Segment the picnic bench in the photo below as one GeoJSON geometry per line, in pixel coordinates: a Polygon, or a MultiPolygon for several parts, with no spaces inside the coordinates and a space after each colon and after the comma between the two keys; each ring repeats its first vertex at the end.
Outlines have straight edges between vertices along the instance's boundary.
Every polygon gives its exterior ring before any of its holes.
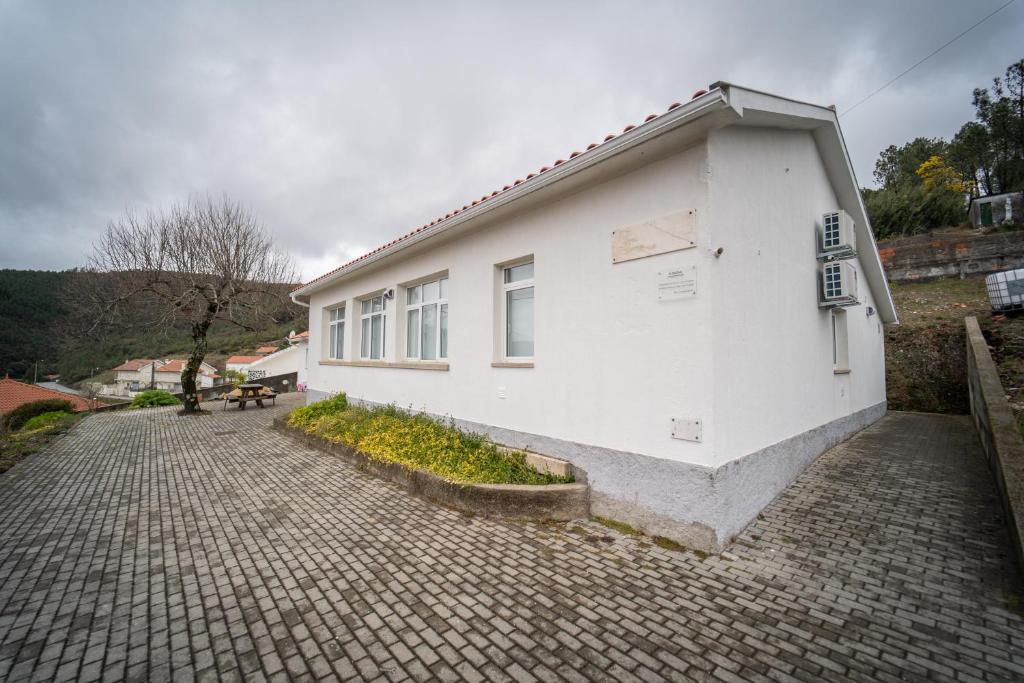
{"type": "Polygon", "coordinates": [[[260,384],[252,383],[238,385],[233,391],[222,396],[224,401],[223,410],[225,410],[230,403],[239,403],[239,410],[245,410],[247,402],[255,402],[258,407],[263,408],[264,406],[263,400],[269,400],[276,406],[276,397],[278,394],[268,387],[260,384]]]}

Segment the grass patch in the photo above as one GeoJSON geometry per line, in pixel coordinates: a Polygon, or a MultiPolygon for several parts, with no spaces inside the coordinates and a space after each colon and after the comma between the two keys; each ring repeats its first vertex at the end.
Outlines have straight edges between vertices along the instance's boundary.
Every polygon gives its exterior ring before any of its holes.
{"type": "Polygon", "coordinates": [[[599,516],[593,516],[592,519],[599,524],[606,527],[627,535],[634,536],[640,536],[641,532],[626,523],[599,516]]]}
{"type": "Polygon", "coordinates": [[[455,428],[453,424],[443,422],[422,414],[410,414],[392,405],[370,409],[349,405],[343,393],[332,398],[295,409],[289,414],[288,424],[329,441],[348,445],[374,460],[398,463],[410,468],[429,471],[447,480],[459,483],[490,484],[551,484],[572,482],[574,478],[541,473],[528,466],[522,455],[501,451],[482,436],[455,428]]]}
{"type": "Polygon", "coordinates": [[[686,551],[686,547],[668,538],[660,536],[653,536],[652,540],[655,545],[664,549],[679,552],[686,551]]]}
{"type": "Polygon", "coordinates": [[[15,432],[0,433],[0,473],[8,470],[21,460],[42,448],[54,437],[65,432],[73,426],[83,416],[61,411],[53,411],[35,416],[27,421],[23,427],[15,432]]]}

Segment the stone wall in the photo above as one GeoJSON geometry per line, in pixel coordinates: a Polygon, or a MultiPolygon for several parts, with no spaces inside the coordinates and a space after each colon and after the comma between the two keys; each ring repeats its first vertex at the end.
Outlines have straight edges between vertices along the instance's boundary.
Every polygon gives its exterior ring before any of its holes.
{"type": "Polygon", "coordinates": [[[999,378],[998,372],[976,318],[966,317],[968,376],[971,410],[989,466],[996,480],[1005,511],[1014,549],[1020,566],[1024,567],[1024,471],[1024,443],[999,378]]]}
{"type": "Polygon", "coordinates": [[[1024,267],[1024,231],[985,233],[978,231],[957,230],[878,241],[878,248],[889,281],[923,280],[943,277],[990,273],[1008,269],[1024,267]]]}

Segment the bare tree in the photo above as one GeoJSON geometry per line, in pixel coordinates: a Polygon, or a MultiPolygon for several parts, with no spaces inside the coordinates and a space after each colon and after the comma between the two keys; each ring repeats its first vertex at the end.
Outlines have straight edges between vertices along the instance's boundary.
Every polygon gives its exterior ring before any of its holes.
{"type": "Polygon", "coordinates": [[[207,336],[212,326],[220,320],[248,330],[280,307],[295,276],[292,260],[274,248],[269,234],[247,209],[225,197],[218,202],[208,198],[191,200],[161,213],[149,212],[142,216],[129,211],[120,219],[109,224],[103,238],[96,244],[89,272],[106,274],[102,277],[82,278],[86,284],[77,293],[82,311],[87,311],[91,329],[127,320],[156,328],[185,324],[190,325],[192,348],[181,378],[186,414],[199,411],[196,376],[207,353],[207,336]]]}

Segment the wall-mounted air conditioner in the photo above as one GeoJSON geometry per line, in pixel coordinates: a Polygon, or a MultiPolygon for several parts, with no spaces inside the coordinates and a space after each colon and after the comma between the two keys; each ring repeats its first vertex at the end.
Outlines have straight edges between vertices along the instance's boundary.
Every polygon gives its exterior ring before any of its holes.
{"type": "Polygon", "coordinates": [[[821,227],[818,232],[818,258],[824,260],[835,260],[851,258],[856,255],[855,233],[853,220],[844,210],[823,213],[821,227]]]}
{"type": "Polygon", "coordinates": [[[857,272],[852,263],[848,261],[832,261],[821,264],[820,276],[819,307],[841,307],[858,305],[857,272]]]}

